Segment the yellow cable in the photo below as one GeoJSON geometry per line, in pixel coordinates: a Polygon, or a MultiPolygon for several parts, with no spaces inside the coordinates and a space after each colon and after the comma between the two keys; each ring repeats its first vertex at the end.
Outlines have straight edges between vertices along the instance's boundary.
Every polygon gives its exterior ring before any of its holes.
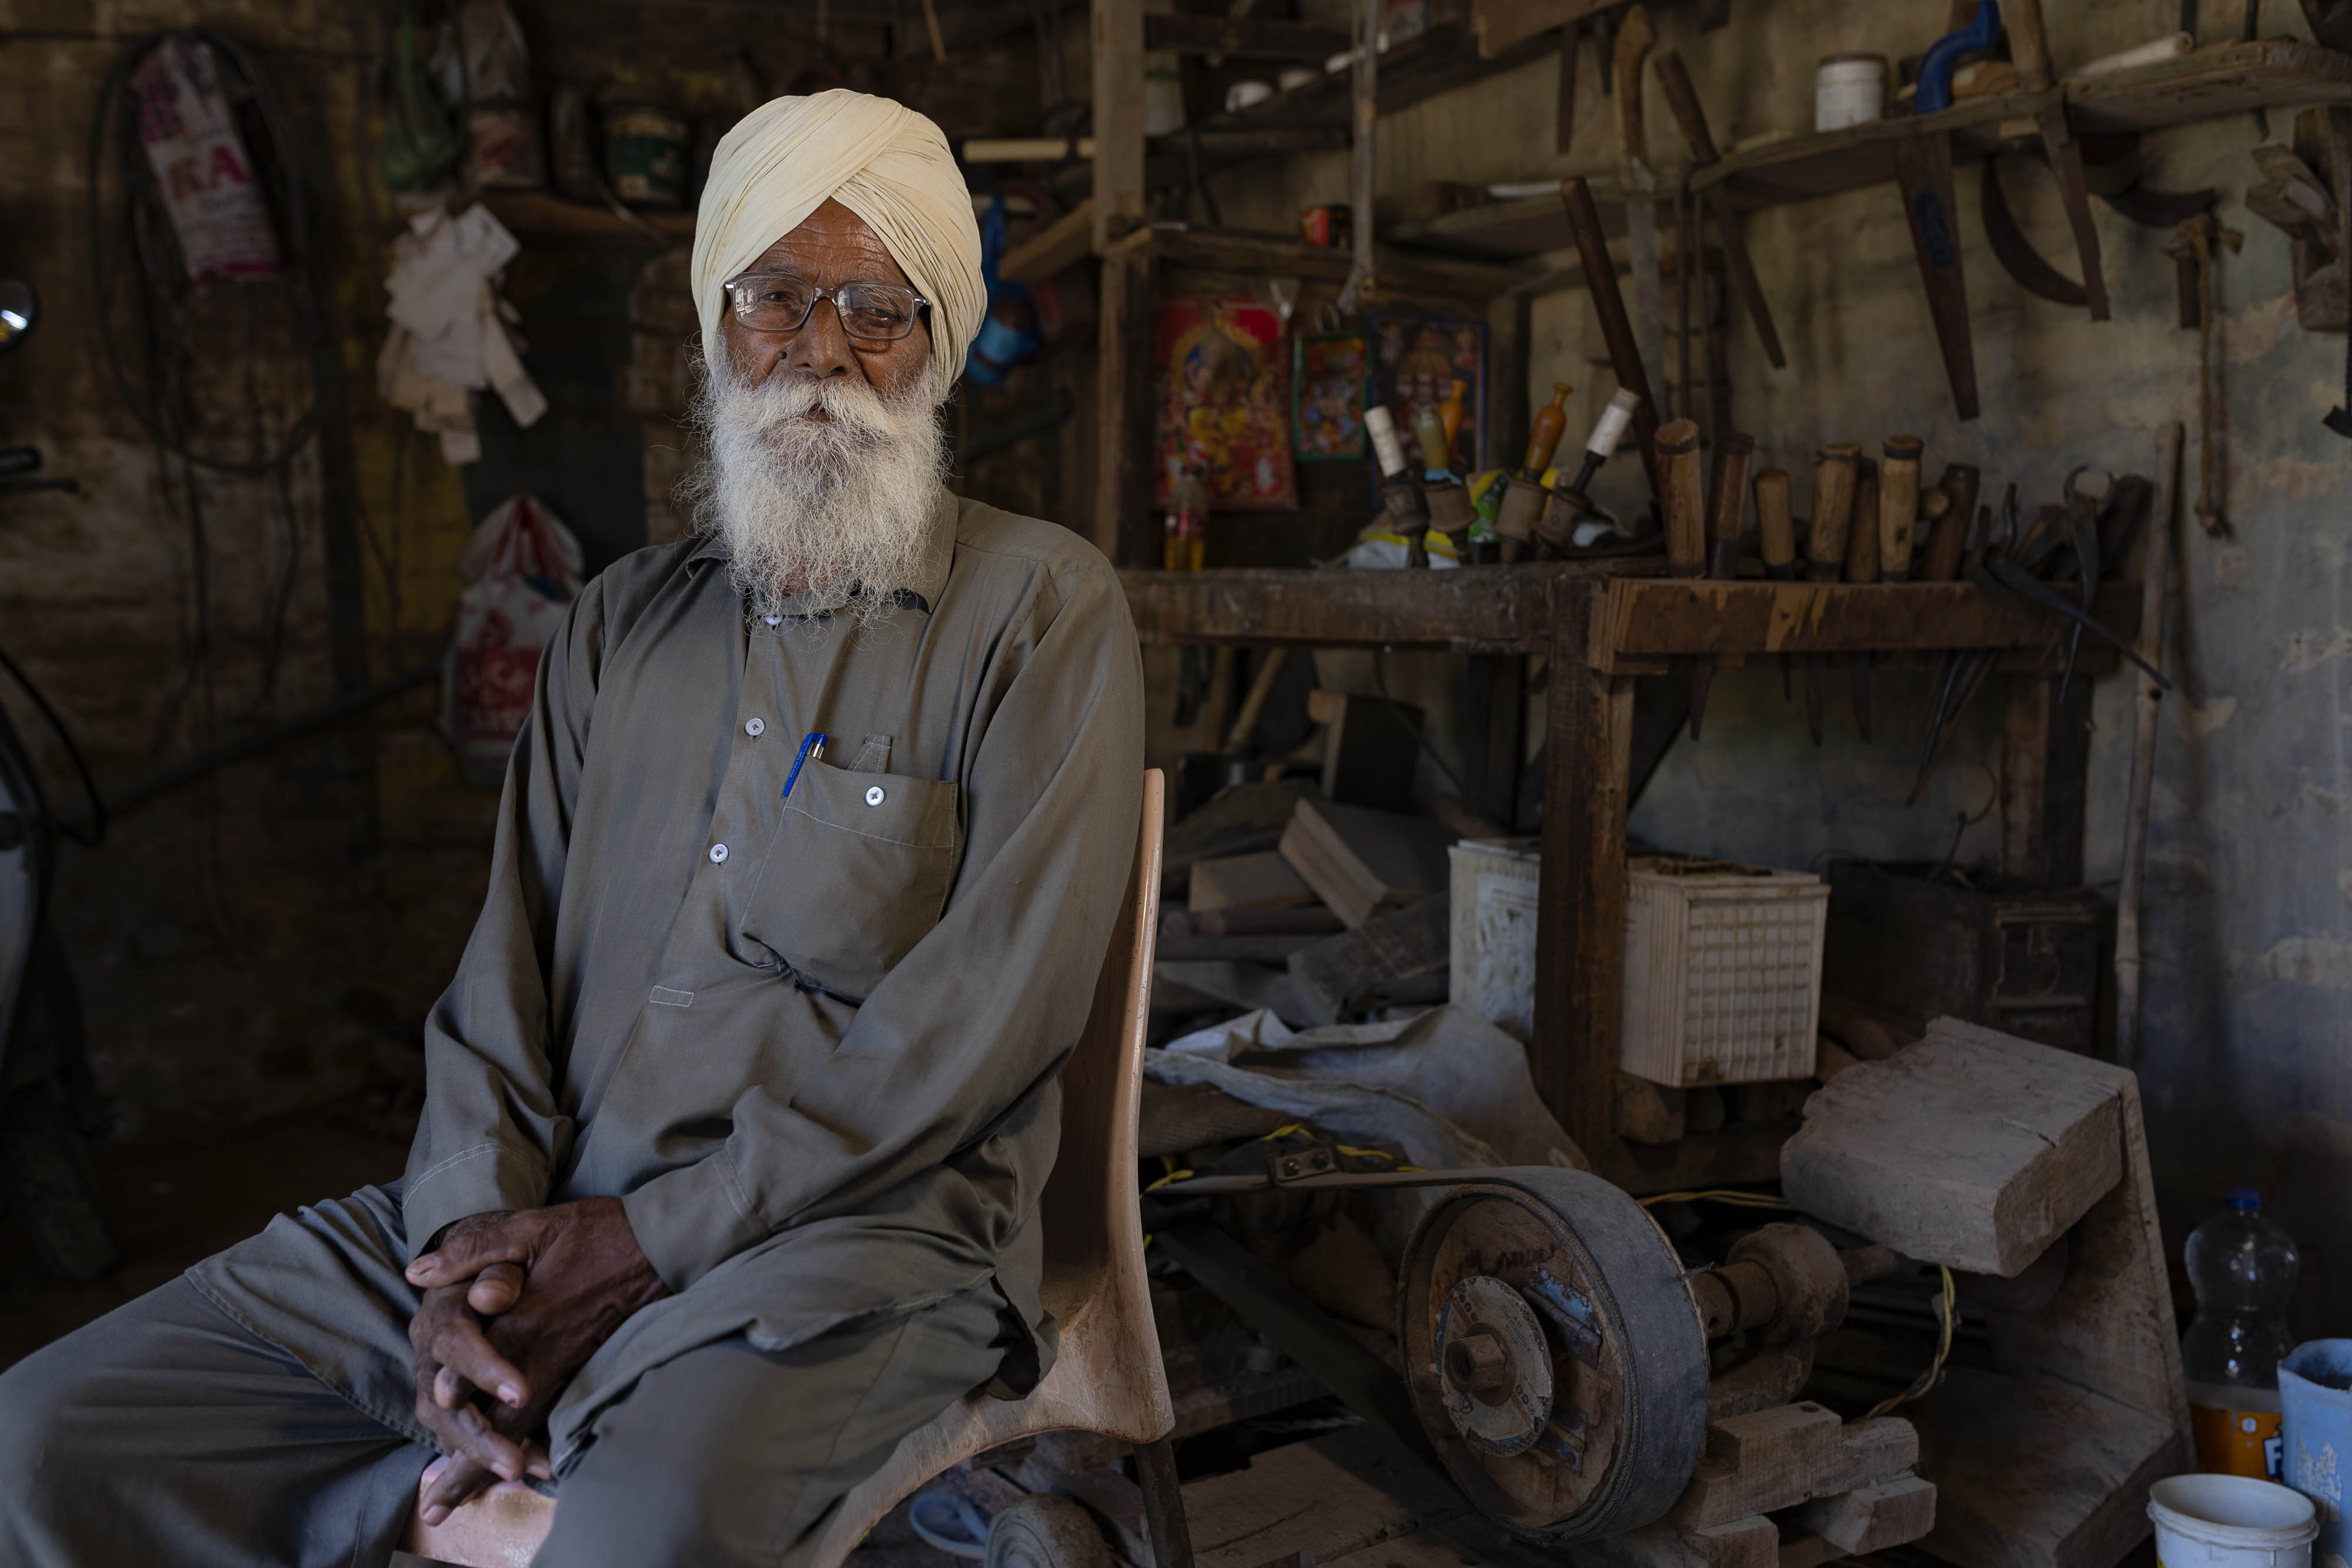
{"type": "Polygon", "coordinates": [[[1728,1189],[1701,1189],[1664,1193],[1643,1197],[1637,1200],[1644,1207],[1668,1202],[1706,1200],[1719,1202],[1729,1206],[1787,1211],[1794,1207],[1785,1199],[1772,1195],[1728,1189]]]}
{"type": "Polygon", "coordinates": [[[1931,1364],[1925,1373],[1908,1387],[1874,1406],[1867,1414],[1872,1418],[1885,1415],[1903,1405],[1923,1396],[1935,1386],[1948,1356],[1953,1337],[1956,1314],[1956,1287],[1950,1268],[1939,1265],[1941,1289],[1939,1301],[1941,1325],[1937,1347],[1931,1364]]]}

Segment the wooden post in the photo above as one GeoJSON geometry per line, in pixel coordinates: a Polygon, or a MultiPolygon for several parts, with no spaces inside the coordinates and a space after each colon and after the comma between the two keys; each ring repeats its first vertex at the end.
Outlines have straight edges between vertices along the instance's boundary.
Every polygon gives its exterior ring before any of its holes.
{"type": "Polygon", "coordinates": [[[1151,536],[1152,392],[1151,381],[1156,270],[1147,230],[1115,244],[1103,255],[1099,316],[1093,538],[1098,549],[1118,567],[1158,566],[1151,536]]]}
{"type": "Polygon", "coordinates": [[[2078,668],[2063,706],[2058,701],[2058,677],[2039,674],[2011,675],[2002,732],[2000,868],[2003,873],[2064,889],[2080,885],[2083,876],[2090,735],[2091,678],[2078,668]]]}
{"type": "Polygon", "coordinates": [[[1524,734],[1526,656],[1518,654],[1476,654],[1470,657],[1465,687],[1463,754],[1469,806],[1510,832],[1517,831],[1517,810],[1524,734]]]}
{"type": "Polygon", "coordinates": [[[1593,670],[1588,654],[1599,584],[1590,580],[1563,580],[1555,590],[1549,674],[1543,846],[1539,876],[1534,1025],[1529,1064],[1539,1095],[1596,1166],[1608,1158],[1614,1141],[1614,1092],[1619,1051],[1625,888],[1625,828],[1634,679],[1593,670]]]}
{"type": "Polygon", "coordinates": [[[1144,123],[1145,88],[1143,0],[1092,0],[1091,63],[1094,143],[1094,250],[1105,255],[1112,242],[1148,221],[1146,206],[1144,123]]]}

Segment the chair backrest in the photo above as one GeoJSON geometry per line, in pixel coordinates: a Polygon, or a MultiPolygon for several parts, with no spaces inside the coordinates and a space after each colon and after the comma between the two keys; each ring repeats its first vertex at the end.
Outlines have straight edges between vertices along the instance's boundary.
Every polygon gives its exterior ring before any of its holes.
{"type": "Polygon", "coordinates": [[[1165,802],[1163,773],[1147,770],[1136,855],[1128,889],[1101,967],[1085,1030],[1061,1073],[1063,1131],[1058,1157],[1040,1198],[1045,1259],[1044,1305],[1066,1325],[1109,1284],[1113,1268],[1132,1268],[1140,1285],[1142,1243],[1136,1177],[1141,1070],[1156,936],[1165,802]]]}

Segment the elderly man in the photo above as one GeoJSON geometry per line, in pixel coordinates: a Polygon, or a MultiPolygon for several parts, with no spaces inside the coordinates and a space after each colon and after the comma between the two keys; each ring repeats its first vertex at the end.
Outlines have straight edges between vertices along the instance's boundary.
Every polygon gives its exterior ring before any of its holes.
{"type": "Polygon", "coordinates": [[[697,412],[709,441],[699,537],[631,555],[588,586],[543,661],[533,716],[510,760],[486,909],[427,1029],[428,1102],[404,1182],[302,1210],[0,1376],[0,1565],[383,1563],[417,1507],[432,1521],[497,1478],[553,1479],[561,1502],[540,1563],[578,1568],[786,1563],[902,1436],[980,1385],[1024,1390],[1052,1356],[1054,1326],[1038,1306],[1037,1197],[1057,1146],[1056,1070],[1078,1036],[1130,863],[1141,774],[1140,661],[1118,582],[1076,535],[949,496],[938,416],[985,308],[971,198],[936,126],[895,102],[840,90],[766,104],[720,142],[699,212],[692,265],[709,379],[697,412]]]}

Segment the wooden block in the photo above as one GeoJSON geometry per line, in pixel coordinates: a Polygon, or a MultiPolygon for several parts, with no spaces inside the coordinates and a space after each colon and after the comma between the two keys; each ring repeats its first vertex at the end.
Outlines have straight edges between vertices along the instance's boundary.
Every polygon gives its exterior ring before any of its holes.
{"type": "Polygon", "coordinates": [[[1919,1043],[1885,1061],[1865,1062],[1841,1073],[1806,1103],[1804,1126],[1781,1150],[1783,1192],[1796,1207],[1918,1260],[2013,1278],[2116,1185],[2123,1173],[2121,1084],[2127,1071],[1950,1019],[1938,1019],[1919,1043]]]}
{"type": "Polygon", "coordinates": [[[1790,1521],[1798,1528],[1825,1541],[1841,1556],[1872,1552],[1921,1539],[1934,1527],[1937,1490],[1933,1483],[1916,1477],[1904,1477],[1885,1483],[1815,1500],[1795,1510],[1790,1521]]]}
{"type": "Polygon", "coordinates": [[[2149,1485],[2182,1469],[2189,1452],[2178,1427],[2099,1394],[2053,1379],[2013,1377],[1967,1368],[1953,1368],[1937,1392],[1910,1407],[1920,1430],[1923,1470],[1938,1487],[1934,1530],[1922,1541],[1925,1550],[1965,1568],[2110,1568],[2151,1531],[2146,1510],[2149,1485]]]}
{"type": "Polygon", "coordinates": [[[1187,909],[1196,911],[1234,908],[1286,908],[1314,904],[1316,895],[1278,852],[1265,852],[1196,862],[1192,869],[1187,909]]]}
{"type": "Polygon", "coordinates": [[[1809,1402],[1782,1406],[1715,1422],[1707,1429],[1706,1454],[1669,1518],[1689,1527],[1724,1525],[1747,1514],[1773,1512],[1826,1496],[1890,1481],[1916,1464],[1919,1445],[1910,1422],[1892,1416],[1842,1423],[1833,1413],[1809,1402]]]}
{"type": "Polygon", "coordinates": [[[1709,1526],[1688,1526],[1670,1518],[1618,1536],[1578,1544],[1578,1553],[1622,1568],[1779,1568],[1780,1533],[1770,1520],[1757,1515],[1709,1526]]]}
{"type": "Polygon", "coordinates": [[[1323,902],[1352,930],[1382,910],[1402,906],[1423,895],[1448,888],[1451,874],[1446,848],[1461,837],[1455,831],[1433,820],[1302,798],[1280,840],[1279,852],[1323,902]]]}
{"type": "Polygon", "coordinates": [[[1406,982],[1442,976],[1449,965],[1451,933],[1450,899],[1443,893],[1422,899],[1405,908],[1373,917],[1356,929],[1316,942],[1289,956],[1288,969],[1300,999],[1320,1023],[1334,1023],[1349,1014],[1394,1001],[1414,999],[1406,982]]]}
{"type": "Polygon", "coordinates": [[[1258,1454],[1247,1468],[1192,1483],[1182,1490],[1198,1568],[1261,1568],[1271,1563],[1303,1560],[1322,1563],[1463,1513],[1465,1507],[1453,1489],[1368,1429],[1357,1427],[1308,1442],[1293,1444],[1258,1454]]]}
{"type": "Polygon", "coordinates": [[[1673,1145],[1681,1139],[1686,1131],[1685,1092],[1678,1088],[1669,1088],[1622,1071],[1616,1075],[1616,1118],[1618,1133],[1630,1143],[1649,1145],[1673,1145]]]}

